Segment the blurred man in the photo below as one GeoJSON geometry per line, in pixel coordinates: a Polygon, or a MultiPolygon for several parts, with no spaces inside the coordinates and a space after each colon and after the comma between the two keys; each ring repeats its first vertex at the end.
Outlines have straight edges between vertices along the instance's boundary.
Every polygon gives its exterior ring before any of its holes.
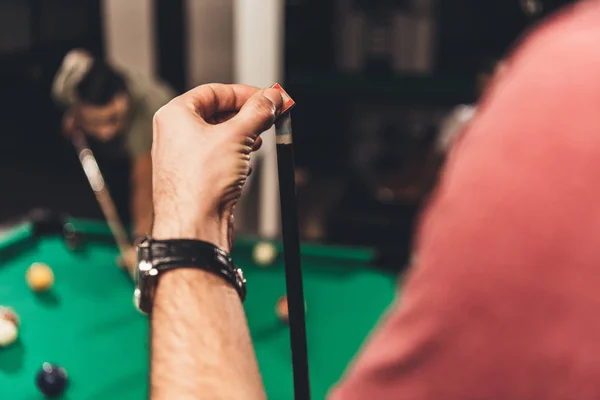
{"type": "Polygon", "coordinates": [[[92,149],[98,158],[101,170],[107,175],[108,184],[114,188],[120,189],[119,178],[127,169],[122,167],[130,165],[129,192],[131,214],[134,236],[149,234],[152,218],[152,189],[151,170],[152,120],[154,113],[174,96],[173,91],[163,83],[129,71],[119,70],[99,60],[95,60],[84,50],[73,50],[66,55],[53,83],[52,95],[56,103],[66,108],[63,124],[64,133],[71,136],[76,128],[85,133],[92,149]]]}

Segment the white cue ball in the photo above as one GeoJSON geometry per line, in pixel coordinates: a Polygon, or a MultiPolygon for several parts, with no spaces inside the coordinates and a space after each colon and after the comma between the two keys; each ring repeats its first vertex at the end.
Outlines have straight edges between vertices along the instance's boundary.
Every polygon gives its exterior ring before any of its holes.
{"type": "Polygon", "coordinates": [[[18,329],[16,325],[10,321],[2,319],[0,319],[0,347],[8,346],[15,342],[18,336],[18,329]]]}
{"type": "Polygon", "coordinates": [[[12,308],[5,306],[0,306],[0,320],[4,320],[8,321],[12,323],[16,326],[19,327],[20,323],[20,318],[12,308]]]}
{"type": "Polygon", "coordinates": [[[269,266],[274,262],[278,255],[277,249],[272,243],[266,242],[261,242],[256,244],[253,250],[253,258],[257,265],[262,266],[269,266]]]}

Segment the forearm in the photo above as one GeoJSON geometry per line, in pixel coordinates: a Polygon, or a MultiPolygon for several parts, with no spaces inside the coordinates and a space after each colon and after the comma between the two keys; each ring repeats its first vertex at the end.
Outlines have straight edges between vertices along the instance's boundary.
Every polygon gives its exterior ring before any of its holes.
{"type": "Polygon", "coordinates": [[[253,400],[266,398],[256,360],[243,307],[237,292],[220,278],[209,273],[195,269],[179,269],[170,272],[161,277],[155,298],[152,321],[151,399],[155,400],[180,399],[238,399],[253,400]]]}
{"type": "Polygon", "coordinates": [[[152,224],[152,214],[153,216],[151,194],[144,194],[144,192],[136,191],[133,195],[132,203],[133,229],[134,237],[144,236],[150,233],[152,224]]]}
{"type": "MultiPolygon", "coordinates": [[[[247,85],[202,85],[171,101],[156,113],[153,120],[154,135],[152,156],[154,213],[153,238],[159,240],[184,238],[205,241],[229,251],[232,234],[232,212],[241,192],[241,184],[248,178],[250,152],[257,136],[270,125],[283,105],[283,98],[277,90],[261,91],[247,85]],[[205,121],[224,121],[217,115],[239,110],[237,114],[226,122],[213,124],[205,121]]],[[[152,315],[151,396],[153,400],[183,399],[188,400],[219,399],[262,400],[266,398],[243,307],[237,291],[224,280],[206,271],[188,268],[178,268],[161,274],[154,297],[152,315]]]]}
{"type": "Polygon", "coordinates": [[[134,161],[133,169],[131,179],[132,188],[131,199],[131,208],[133,223],[133,230],[134,236],[143,236],[149,234],[151,230],[153,217],[152,190],[152,172],[150,155],[146,155],[134,161]]]}

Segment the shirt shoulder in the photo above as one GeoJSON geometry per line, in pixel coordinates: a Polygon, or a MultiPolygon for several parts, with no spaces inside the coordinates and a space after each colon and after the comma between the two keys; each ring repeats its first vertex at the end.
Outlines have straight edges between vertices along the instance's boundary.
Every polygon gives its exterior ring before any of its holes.
{"type": "Polygon", "coordinates": [[[510,57],[483,103],[487,103],[487,99],[499,96],[492,94],[495,88],[501,87],[503,92],[514,92],[524,100],[533,98],[543,99],[549,91],[574,92],[590,92],[592,87],[600,84],[600,76],[597,72],[597,68],[600,63],[600,48],[597,44],[600,39],[600,1],[591,1],[570,7],[551,18],[548,22],[526,36],[522,43],[510,57]],[[519,90],[522,88],[529,88],[537,90],[519,90]],[[580,85],[587,80],[587,85],[580,85]]]}
{"type": "Polygon", "coordinates": [[[600,43],[600,2],[595,1],[571,7],[554,17],[536,31],[531,33],[508,59],[504,67],[478,105],[478,111],[459,141],[457,153],[463,153],[471,146],[482,146],[494,154],[509,145],[524,149],[533,146],[549,151],[548,144],[563,142],[562,150],[568,150],[581,141],[600,144],[600,136],[589,134],[589,129],[597,120],[597,105],[600,101],[600,48],[595,44],[600,43]]]}
{"type": "Polygon", "coordinates": [[[155,77],[151,77],[131,70],[124,70],[124,74],[126,78],[127,86],[131,96],[136,106],[146,112],[154,114],[158,109],[175,97],[175,91],[165,82],[155,77]]]}
{"type": "Polygon", "coordinates": [[[170,101],[175,96],[175,92],[165,83],[155,78],[149,77],[133,71],[123,71],[132,100],[133,113],[131,122],[129,127],[125,133],[126,137],[125,144],[129,155],[134,158],[150,152],[152,144],[152,122],[154,114],[164,105],[170,101]]]}

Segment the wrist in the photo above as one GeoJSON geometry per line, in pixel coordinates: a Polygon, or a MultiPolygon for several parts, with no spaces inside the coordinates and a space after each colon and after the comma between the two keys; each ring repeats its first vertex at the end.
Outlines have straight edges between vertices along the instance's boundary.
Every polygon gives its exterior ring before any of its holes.
{"type": "Polygon", "coordinates": [[[222,248],[229,252],[230,248],[228,239],[227,224],[222,222],[219,217],[207,215],[200,217],[194,217],[190,216],[186,218],[174,217],[162,217],[158,214],[155,218],[152,231],[153,238],[158,240],[177,239],[190,239],[204,241],[213,244],[222,248]]]}
{"type": "Polygon", "coordinates": [[[177,276],[182,275],[174,271],[185,270],[199,270],[203,273],[197,276],[202,276],[207,273],[212,275],[220,280],[222,285],[229,286],[236,291],[242,302],[246,296],[246,282],[242,270],[235,266],[229,254],[223,249],[205,241],[199,241],[192,239],[164,239],[146,238],[137,245],[137,259],[138,265],[136,277],[136,287],[135,296],[136,304],[141,311],[151,315],[157,287],[164,277],[173,274],[177,276]]]}
{"type": "Polygon", "coordinates": [[[177,296],[180,300],[182,296],[180,292],[183,285],[187,283],[188,287],[192,287],[194,291],[200,288],[206,293],[207,290],[214,290],[215,294],[220,293],[229,293],[226,295],[238,298],[240,298],[234,287],[230,285],[222,278],[206,270],[187,268],[180,268],[169,271],[162,276],[157,287],[155,299],[155,304],[164,305],[161,303],[165,301],[169,302],[172,296],[177,296]]]}

